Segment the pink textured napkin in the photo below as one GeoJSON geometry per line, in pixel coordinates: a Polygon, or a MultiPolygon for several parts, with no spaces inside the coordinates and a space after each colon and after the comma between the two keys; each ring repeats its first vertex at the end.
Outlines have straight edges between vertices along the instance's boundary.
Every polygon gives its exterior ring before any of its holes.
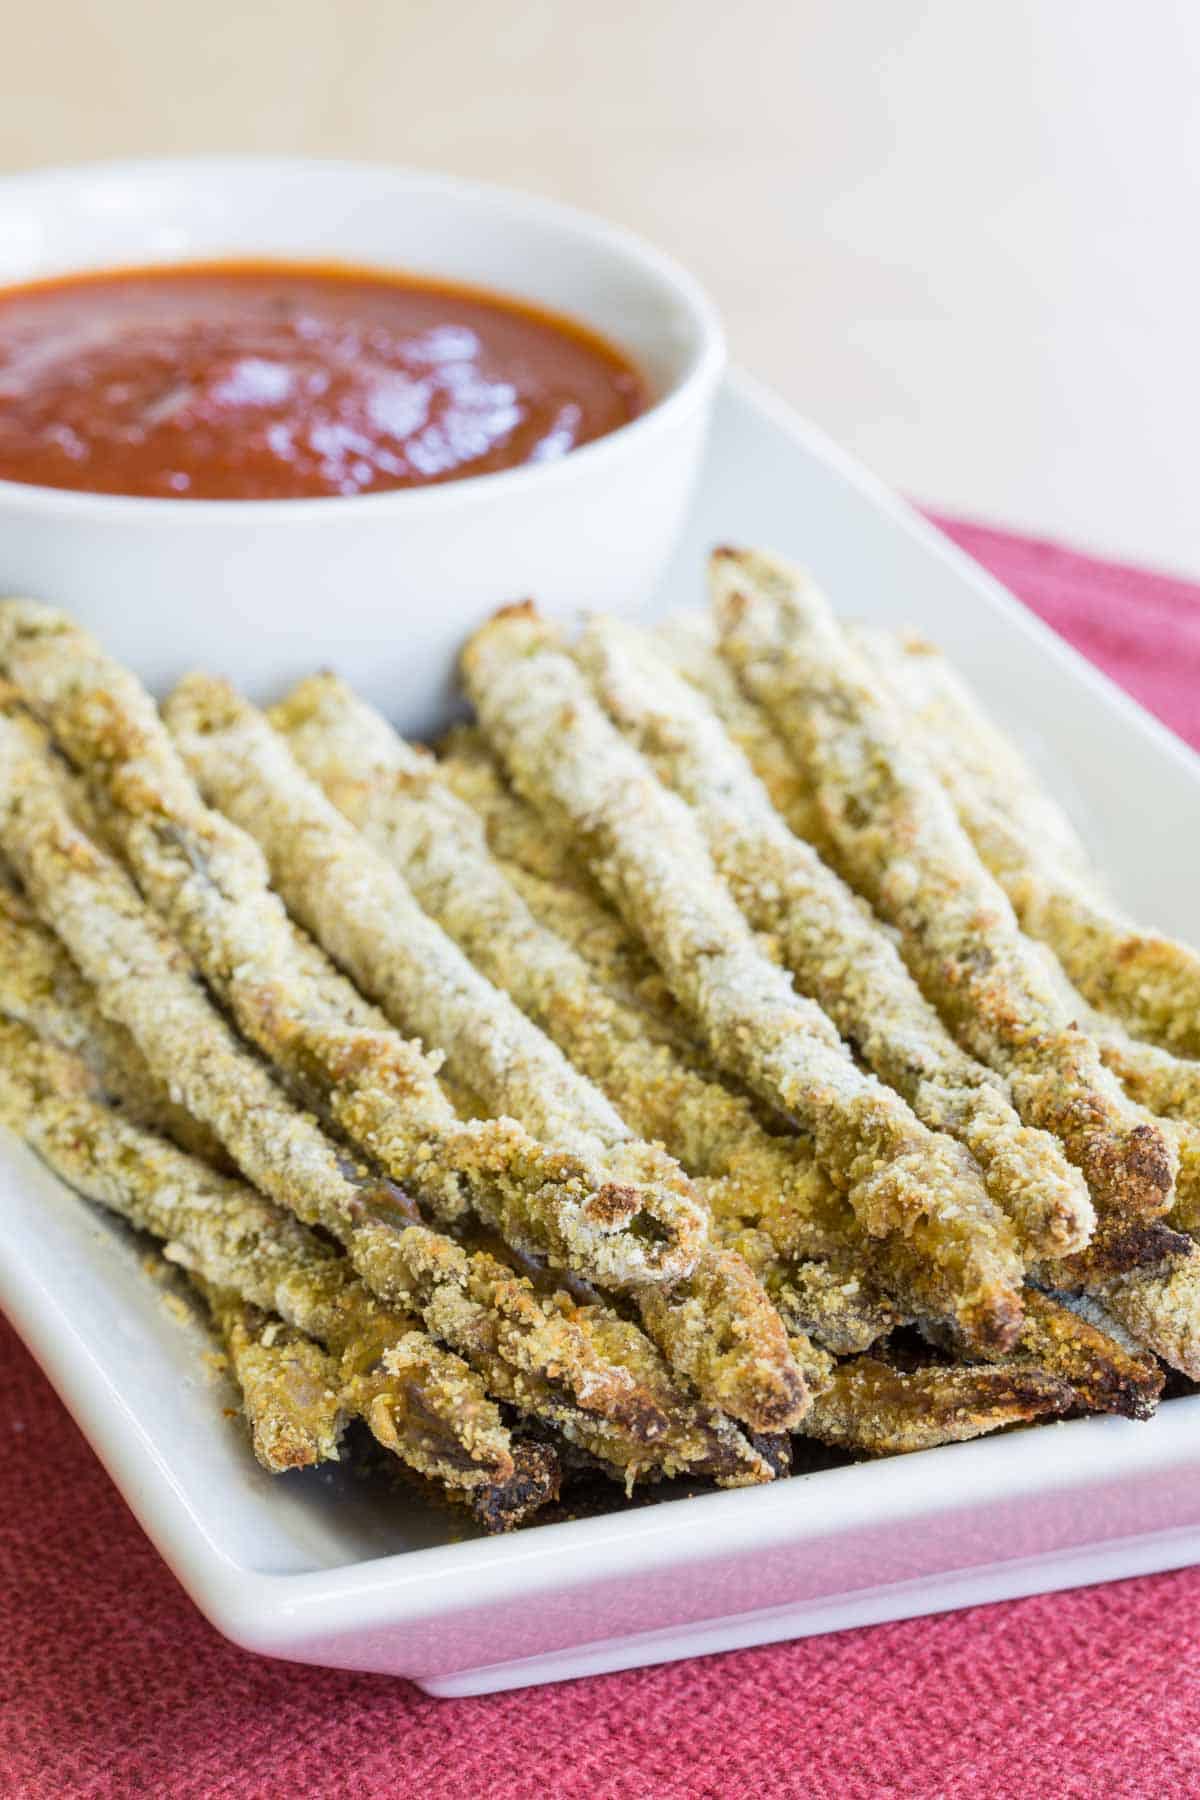
{"type": "MultiPolygon", "coordinates": [[[[534,1796],[669,1800],[804,1795],[819,1800],[992,1796],[1008,1800],[1183,1796],[1200,1793],[1200,1569],[524,1692],[450,1703],[430,1700],[402,1681],[317,1670],[254,1658],[228,1645],[201,1619],[159,1561],[14,1334],[0,1321],[0,1797],[156,1796],[182,1800],[432,1796],[432,1800],[516,1800],[534,1796]]],[[[1176,729],[1200,745],[1200,588],[975,526],[943,522],[947,531],[1045,618],[1176,729]]]]}

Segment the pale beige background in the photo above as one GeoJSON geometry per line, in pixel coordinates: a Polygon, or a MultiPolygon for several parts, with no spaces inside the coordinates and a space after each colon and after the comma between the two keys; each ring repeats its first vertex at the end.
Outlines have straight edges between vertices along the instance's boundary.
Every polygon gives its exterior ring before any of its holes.
{"type": "Polygon", "coordinates": [[[311,151],[406,161],[512,182],[594,207],[653,236],[695,266],[724,309],[735,353],[902,489],[937,502],[1200,573],[1200,510],[1195,501],[1200,295],[1200,5],[1194,0],[511,0],[246,0],[0,0],[0,169],[106,155],[226,148],[311,151]]]}

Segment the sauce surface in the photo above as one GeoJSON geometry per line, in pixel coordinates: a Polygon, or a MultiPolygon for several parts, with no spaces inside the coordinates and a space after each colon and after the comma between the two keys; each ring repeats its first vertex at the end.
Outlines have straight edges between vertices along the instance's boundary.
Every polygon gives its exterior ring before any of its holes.
{"type": "Polygon", "coordinates": [[[485,291],[333,266],[234,263],[113,271],[0,290],[0,479],[92,492],[176,499],[281,499],[355,495],[431,484],[556,458],[625,424],[645,408],[648,393],[637,369],[615,347],[573,322],[485,291]]]}

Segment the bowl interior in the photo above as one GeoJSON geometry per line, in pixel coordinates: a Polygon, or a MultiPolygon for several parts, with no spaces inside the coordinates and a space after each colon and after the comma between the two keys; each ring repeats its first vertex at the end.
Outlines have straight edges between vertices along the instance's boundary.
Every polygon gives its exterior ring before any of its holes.
{"type": "Polygon", "coordinates": [[[215,158],[193,161],[97,166],[0,180],[0,283],[14,283],[81,269],[246,256],[343,261],[472,283],[532,300],[588,323],[633,355],[659,401],[674,392],[720,339],[708,305],[686,275],[645,245],[602,222],[538,199],[419,172],[365,166],[264,159],[215,158]]]}

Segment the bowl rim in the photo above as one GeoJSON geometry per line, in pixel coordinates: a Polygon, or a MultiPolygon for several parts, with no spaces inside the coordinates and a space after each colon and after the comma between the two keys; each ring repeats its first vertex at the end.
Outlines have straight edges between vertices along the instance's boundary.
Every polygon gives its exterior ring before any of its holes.
{"type": "MultiPolygon", "coordinates": [[[[345,514],[430,511],[458,507],[593,472],[601,476],[605,464],[648,442],[712,394],[728,358],[720,315],[700,283],[683,265],[635,232],[581,208],[520,189],[407,165],[356,159],[219,153],[193,156],[107,159],[24,170],[0,176],[0,205],[21,190],[69,188],[103,176],[179,180],[242,171],[337,174],[352,178],[386,178],[454,196],[475,196],[527,221],[545,224],[614,252],[682,302],[694,325],[697,343],[686,369],[670,390],[634,419],[553,462],[528,464],[431,485],[362,494],[263,500],[199,499],[99,493],[0,479],[0,505],[111,522],[189,522],[194,525],[304,523],[317,518],[331,522],[345,514]]],[[[177,258],[180,265],[203,258],[177,258]]]]}

